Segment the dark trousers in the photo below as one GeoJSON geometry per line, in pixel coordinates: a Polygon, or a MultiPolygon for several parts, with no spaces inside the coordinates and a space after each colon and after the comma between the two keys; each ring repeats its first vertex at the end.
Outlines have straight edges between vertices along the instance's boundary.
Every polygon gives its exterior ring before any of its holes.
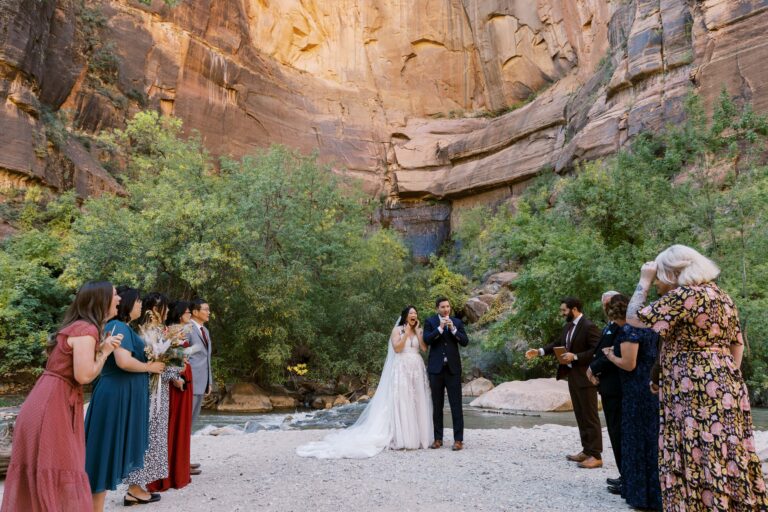
{"type": "Polygon", "coordinates": [[[442,372],[435,374],[430,373],[429,377],[433,406],[433,414],[434,436],[435,440],[443,440],[443,419],[444,397],[445,390],[447,390],[451,413],[453,428],[454,441],[463,441],[463,429],[464,431],[462,404],[461,387],[461,376],[458,374],[452,374],[447,366],[443,366],[442,372]]]}
{"type": "Polygon", "coordinates": [[[622,412],[622,399],[621,395],[607,395],[601,394],[602,405],[608,432],[619,473],[621,473],[621,434],[622,412]]]}
{"type": "Polygon", "coordinates": [[[598,413],[598,407],[597,390],[595,386],[585,387],[580,387],[572,383],[569,378],[569,390],[580,435],[582,447],[582,450],[586,455],[601,459],[602,446],[602,439],[601,426],[598,413]]]}

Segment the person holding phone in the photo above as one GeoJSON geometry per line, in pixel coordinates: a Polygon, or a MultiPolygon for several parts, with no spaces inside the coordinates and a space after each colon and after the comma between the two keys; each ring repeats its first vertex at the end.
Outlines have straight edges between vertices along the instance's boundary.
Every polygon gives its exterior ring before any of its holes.
{"type": "MultiPolygon", "coordinates": [[[[106,326],[105,330],[122,336],[121,344],[107,360],[99,377],[94,384],[92,396],[85,420],[86,455],[85,468],[90,482],[94,512],[103,512],[107,489],[114,490],[133,471],[144,466],[144,456],[149,444],[149,373],[161,373],[166,368],[162,362],[147,362],[144,341],[129,324],[141,316],[142,304],[138,290],[122,286],[117,289],[121,301],[115,316],[106,326]]],[[[130,485],[124,499],[126,505],[159,501],[160,495],[150,493],[136,485],[130,485]]]]}
{"type": "Polygon", "coordinates": [[[108,357],[121,344],[121,334],[100,336],[106,321],[116,314],[120,298],[110,282],[88,282],[80,288],[65,315],[58,333],[50,339],[47,347],[48,359],[45,370],[24,402],[16,420],[13,438],[13,449],[6,479],[1,508],[2,512],[46,510],[59,511],[91,510],[91,494],[85,467],[85,439],[83,421],[83,385],[91,382],[98,376],[108,357]]]}

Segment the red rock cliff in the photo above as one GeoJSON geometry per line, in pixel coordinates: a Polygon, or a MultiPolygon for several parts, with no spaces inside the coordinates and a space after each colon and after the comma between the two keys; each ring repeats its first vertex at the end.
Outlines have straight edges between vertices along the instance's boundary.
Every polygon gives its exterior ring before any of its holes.
{"type": "Polygon", "coordinates": [[[610,154],[641,130],[657,128],[680,119],[683,95],[696,89],[709,105],[723,87],[768,112],[768,78],[761,62],[768,58],[768,0],[435,0],[412,2],[397,0],[243,0],[184,1],[172,9],[157,1],[151,6],[122,1],[83,4],[79,1],[0,0],[0,178],[5,187],[17,188],[34,181],[56,189],[75,187],[82,195],[120,188],[74,136],[52,141],[51,115],[61,125],[86,133],[121,124],[138,108],[154,108],[183,118],[186,128],[198,130],[213,153],[239,155],[274,142],[319,152],[323,159],[363,181],[369,193],[390,198],[382,219],[405,231],[420,252],[429,251],[448,231],[451,216],[471,205],[507,200],[543,168],[568,169],[576,162],[610,154]],[[444,201],[422,203],[425,197],[444,201]]]}

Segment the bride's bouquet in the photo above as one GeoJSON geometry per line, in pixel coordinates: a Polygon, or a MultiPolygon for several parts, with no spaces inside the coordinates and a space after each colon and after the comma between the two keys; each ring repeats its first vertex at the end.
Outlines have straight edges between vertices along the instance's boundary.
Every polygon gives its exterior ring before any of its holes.
{"type": "MultiPolygon", "coordinates": [[[[153,311],[148,311],[149,319],[140,329],[139,333],[145,343],[145,354],[149,362],[160,362],[165,363],[167,367],[183,368],[187,358],[201,348],[197,347],[190,347],[187,338],[189,327],[182,325],[165,326],[153,311]]],[[[159,408],[162,380],[160,374],[150,374],[150,389],[155,389],[156,401],[155,406],[159,408]]]]}
{"type": "Polygon", "coordinates": [[[187,339],[188,327],[180,325],[166,326],[149,322],[140,330],[140,334],[145,342],[145,354],[149,361],[159,361],[164,363],[168,366],[183,367],[185,362],[185,358],[200,349],[196,347],[190,347],[187,339]]]}

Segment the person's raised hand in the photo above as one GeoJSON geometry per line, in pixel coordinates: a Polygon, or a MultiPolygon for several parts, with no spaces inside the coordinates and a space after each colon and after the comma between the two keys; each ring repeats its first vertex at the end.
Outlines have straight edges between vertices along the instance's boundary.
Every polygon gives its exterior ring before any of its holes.
{"type": "Polygon", "coordinates": [[[535,358],[539,356],[539,350],[537,349],[530,349],[525,352],[525,355],[526,359],[530,360],[535,358]]]}
{"type": "Polygon", "coordinates": [[[655,261],[650,261],[643,264],[641,268],[640,275],[640,279],[641,281],[649,284],[652,283],[656,276],[657,272],[657,265],[655,261]]]}

